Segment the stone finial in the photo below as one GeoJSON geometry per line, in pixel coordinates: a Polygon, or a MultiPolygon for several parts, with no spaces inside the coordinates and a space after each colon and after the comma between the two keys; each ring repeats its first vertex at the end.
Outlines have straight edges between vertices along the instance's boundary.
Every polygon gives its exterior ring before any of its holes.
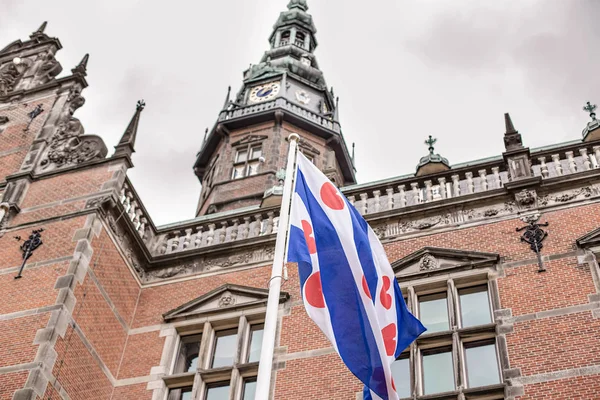
{"type": "MultiPolygon", "coordinates": [[[[336,98],[336,103],[333,118],[334,122],[338,122],[339,124],[339,97],[336,98]]],[[[333,89],[332,90],[333,92],[333,89]]]]}
{"type": "Polygon", "coordinates": [[[307,0],[290,0],[287,7],[290,11],[291,10],[295,8],[300,9],[304,11],[307,11],[309,7],[308,8],[307,0]]]}
{"type": "Polygon", "coordinates": [[[582,133],[584,142],[594,141],[600,139],[600,120],[596,119],[596,114],[595,112],[597,108],[597,104],[592,104],[588,100],[587,105],[583,107],[583,110],[589,113],[591,120],[586,126],[582,133]]]}
{"type": "Polygon", "coordinates": [[[231,86],[228,86],[228,90],[226,98],[223,106],[223,110],[227,109],[228,105],[229,107],[231,91],[231,86]]]}
{"type": "Polygon", "coordinates": [[[523,148],[522,138],[518,131],[515,128],[509,113],[505,113],[504,118],[505,116],[505,124],[506,130],[504,138],[505,147],[507,151],[511,151],[521,149],[523,148]]]}
{"type": "Polygon", "coordinates": [[[83,77],[87,76],[87,66],[89,59],[89,54],[86,54],[79,63],[76,67],[71,70],[73,74],[79,74],[85,76],[83,77]]]}
{"type": "Polygon", "coordinates": [[[141,113],[144,109],[146,105],[143,99],[137,102],[136,109],[135,113],[126,130],[117,146],[115,146],[116,151],[113,157],[120,156],[125,156],[128,158],[130,158],[135,149],[134,149],[141,113]]]}
{"type": "Polygon", "coordinates": [[[424,141],[425,145],[429,146],[428,149],[431,155],[435,154],[434,153],[434,146],[437,141],[437,139],[434,139],[430,134],[429,136],[428,140],[424,141]]]}
{"type": "Polygon", "coordinates": [[[45,35],[45,30],[47,26],[48,22],[46,21],[44,21],[39,28],[30,35],[30,38],[33,38],[37,36],[41,36],[45,35]]]}

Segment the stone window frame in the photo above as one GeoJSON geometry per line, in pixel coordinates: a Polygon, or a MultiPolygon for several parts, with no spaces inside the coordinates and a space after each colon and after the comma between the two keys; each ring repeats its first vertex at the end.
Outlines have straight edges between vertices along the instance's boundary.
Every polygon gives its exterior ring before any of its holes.
{"type": "Polygon", "coordinates": [[[398,358],[408,358],[412,396],[402,399],[464,399],[466,395],[468,399],[505,399],[507,386],[505,370],[509,368],[507,347],[504,337],[498,334],[499,321],[495,317],[496,311],[501,309],[494,266],[483,269],[468,271],[437,271],[437,273],[426,272],[405,277],[397,274],[398,281],[410,311],[418,318],[418,296],[446,292],[450,330],[441,332],[425,333],[409,346],[398,358]],[[465,344],[490,342],[494,340],[500,378],[498,384],[480,387],[467,388],[467,373],[465,344]],[[451,348],[455,386],[455,391],[436,394],[424,395],[422,350],[442,349],[440,348],[451,348]],[[461,328],[460,301],[458,289],[487,285],[490,306],[491,324],[461,328]]]}
{"type": "Polygon", "coordinates": [[[165,395],[164,400],[171,400],[170,394],[172,390],[192,387],[192,400],[205,400],[208,388],[220,383],[228,383],[230,388],[230,399],[239,400],[243,398],[244,384],[246,380],[255,380],[258,374],[258,362],[246,362],[249,354],[251,339],[251,330],[253,326],[264,324],[265,315],[264,310],[251,310],[238,317],[216,315],[206,318],[202,318],[198,322],[190,321],[185,325],[175,327],[175,340],[166,375],[162,379],[167,389],[165,395]],[[237,329],[237,348],[235,358],[232,366],[214,368],[210,368],[210,364],[214,355],[216,340],[216,332],[237,329]],[[202,334],[199,353],[198,368],[195,372],[174,373],[183,337],[202,334]]]}
{"type": "Polygon", "coordinates": [[[239,146],[234,147],[233,158],[233,164],[232,171],[230,175],[231,180],[238,180],[257,175],[259,170],[260,162],[260,158],[263,157],[263,141],[253,141],[246,144],[239,146]],[[237,161],[238,155],[242,150],[247,152],[246,160],[242,161],[237,161]],[[260,148],[261,155],[257,157],[251,158],[252,150],[257,148],[260,148]],[[256,172],[253,174],[249,174],[249,165],[256,163],[256,172]],[[237,169],[243,165],[243,173],[237,177],[235,174],[237,169]]]}

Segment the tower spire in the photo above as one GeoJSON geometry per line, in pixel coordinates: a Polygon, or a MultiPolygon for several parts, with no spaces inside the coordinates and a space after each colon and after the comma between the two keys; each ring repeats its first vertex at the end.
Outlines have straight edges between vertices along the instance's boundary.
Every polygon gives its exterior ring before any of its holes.
{"type": "Polygon", "coordinates": [[[509,113],[505,113],[504,118],[505,116],[505,123],[506,131],[504,137],[505,147],[507,151],[517,150],[523,148],[522,138],[518,131],[515,128],[509,113]]]}
{"type": "Polygon", "coordinates": [[[124,156],[129,159],[135,151],[134,147],[140,119],[141,113],[144,109],[146,104],[145,104],[144,100],[139,100],[137,104],[135,113],[122,137],[120,141],[116,147],[115,145],[115,153],[112,157],[120,156],[124,156]]]}
{"type": "Polygon", "coordinates": [[[30,35],[31,40],[32,39],[39,36],[46,36],[45,34],[45,30],[47,26],[48,22],[46,21],[44,21],[39,28],[30,35]]]}
{"type": "Polygon", "coordinates": [[[307,0],[290,0],[287,7],[289,10],[296,9],[294,8],[300,9],[304,11],[307,11],[309,7],[308,8],[307,0]]]}
{"type": "Polygon", "coordinates": [[[89,54],[86,54],[77,66],[71,70],[73,74],[79,73],[80,74],[84,76],[87,76],[87,66],[89,59],[89,54]]]}

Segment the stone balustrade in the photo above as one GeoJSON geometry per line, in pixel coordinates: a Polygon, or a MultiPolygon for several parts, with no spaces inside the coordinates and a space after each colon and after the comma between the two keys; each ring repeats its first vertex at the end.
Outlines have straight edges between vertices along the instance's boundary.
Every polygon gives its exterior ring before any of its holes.
{"type": "Polygon", "coordinates": [[[578,143],[570,146],[564,146],[560,148],[533,152],[531,158],[533,171],[535,176],[540,176],[544,179],[552,178],[600,168],[600,145],[587,146],[583,143],[578,143]]]}
{"type": "Polygon", "coordinates": [[[135,229],[143,240],[147,239],[147,235],[149,227],[149,218],[146,211],[143,207],[141,202],[135,191],[129,181],[126,180],[120,194],[120,200],[125,210],[125,214],[133,224],[135,229]]]}
{"type": "Polygon", "coordinates": [[[269,235],[277,233],[279,220],[278,211],[273,210],[265,212],[258,210],[251,214],[242,214],[227,218],[216,216],[212,219],[204,217],[199,218],[196,227],[184,227],[164,233],[158,233],[151,253],[161,255],[208,247],[225,243],[231,243],[269,235]]]}
{"type": "Polygon", "coordinates": [[[294,114],[308,119],[314,123],[337,133],[341,131],[339,123],[335,122],[329,117],[325,117],[310,110],[288,101],[284,98],[279,98],[274,100],[242,107],[222,111],[219,117],[219,121],[224,121],[254,114],[277,108],[284,109],[294,114]]]}
{"type": "Polygon", "coordinates": [[[477,169],[473,171],[458,171],[453,174],[451,170],[446,174],[438,177],[426,178],[402,178],[392,181],[387,185],[362,191],[358,188],[350,187],[343,190],[351,204],[353,204],[362,215],[370,214],[397,209],[478,193],[501,188],[508,179],[507,171],[501,171],[501,165],[477,169]]]}

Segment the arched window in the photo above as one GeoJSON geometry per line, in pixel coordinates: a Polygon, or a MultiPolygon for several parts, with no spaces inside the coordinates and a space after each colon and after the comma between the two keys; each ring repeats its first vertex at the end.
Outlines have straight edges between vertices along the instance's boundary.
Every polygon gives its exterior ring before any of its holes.
{"type": "Polygon", "coordinates": [[[282,31],[280,42],[279,44],[280,46],[284,46],[289,45],[290,41],[290,37],[291,35],[290,31],[285,31],[283,33],[282,31]]]}
{"type": "Polygon", "coordinates": [[[305,42],[305,34],[302,32],[297,32],[296,35],[295,43],[294,43],[296,46],[304,48],[305,42]]]}

